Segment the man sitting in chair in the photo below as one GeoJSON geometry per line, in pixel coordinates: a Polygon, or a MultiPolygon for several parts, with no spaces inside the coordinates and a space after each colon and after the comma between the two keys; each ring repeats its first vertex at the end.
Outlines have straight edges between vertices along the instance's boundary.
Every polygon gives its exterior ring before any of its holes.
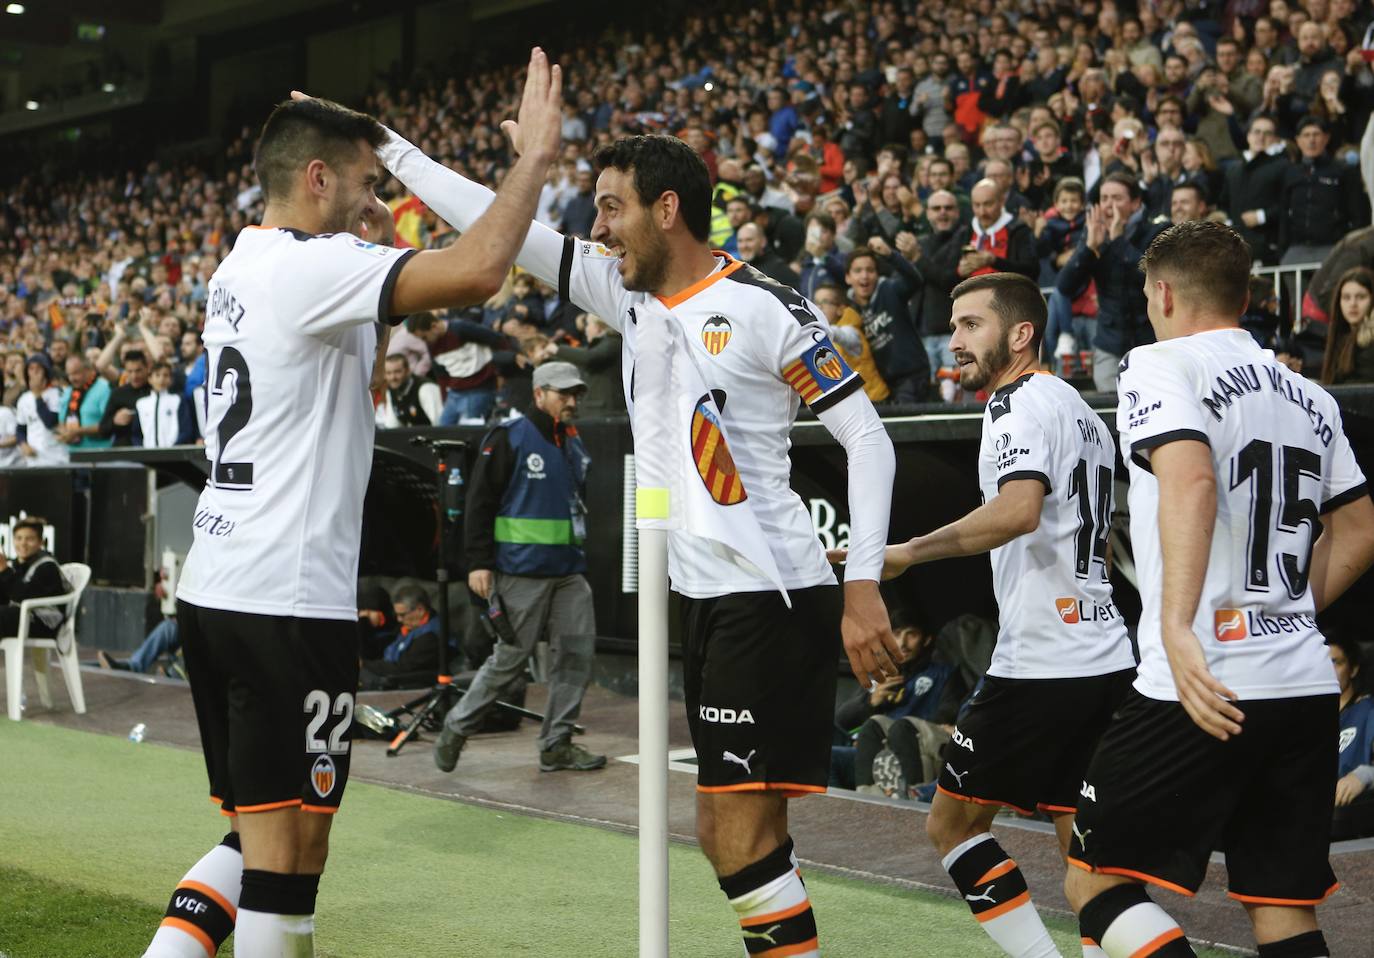
{"type": "Polygon", "coordinates": [[[410,585],[398,589],[392,601],[399,630],[394,637],[381,651],[380,657],[373,659],[365,656],[361,661],[360,688],[372,690],[413,686],[429,684],[437,674],[439,663],[440,624],[430,605],[428,596],[420,586],[410,585]],[[405,684],[404,679],[411,679],[411,686],[405,684]]]}
{"type": "MultiPolygon", "coordinates": [[[[69,589],[57,560],[42,547],[43,519],[27,516],[15,523],[13,538],[17,560],[12,564],[0,551],[0,637],[13,637],[19,633],[21,604],[24,600],[64,595],[69,589]]],[[[29,635],[36,638],[54,638],[65,617],[64,611],[57,607],[41,607],[31,611],[29,635]]]]}

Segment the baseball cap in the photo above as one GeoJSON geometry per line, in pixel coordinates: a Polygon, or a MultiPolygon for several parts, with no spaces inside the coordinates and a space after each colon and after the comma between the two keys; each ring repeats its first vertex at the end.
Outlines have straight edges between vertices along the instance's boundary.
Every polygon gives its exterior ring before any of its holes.
{"type": "Polygon", "coordinates": [[[570,391],[576,389],[586,389],[587,386],[576,366],[567,362],[556,361],[544,363],[536,367],[533,373],[533,387],[538,388],[550,388],[562,391],[570,391]]]}

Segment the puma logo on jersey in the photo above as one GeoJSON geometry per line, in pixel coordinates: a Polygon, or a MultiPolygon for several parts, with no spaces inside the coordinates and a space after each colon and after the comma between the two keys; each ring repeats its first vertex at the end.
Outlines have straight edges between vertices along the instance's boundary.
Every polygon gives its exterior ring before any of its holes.
{"type": "Polygon", "coordinates": [[[1095,786],[1083,781],[1079,796],[1086,798],[1091,801],[1096,802],[1095,786]]]}
{"type": "Polygon", "coordinates": [[[763,931],[751,931],[747,929],[742,930],[742,937],[746,940],[761,940],[766,942],[771,945],[778,945],[774,937],[774,933],[783,928],[783,924],[779,923],[770,927],[763,931]]]}
{"type": "Polygon", "coordinates": [[[971,752],[975,751],[973,739],[969,736],[965,735],[956,727],[952,735],[952,739],[956,745],[971,752]]]}
{"type": "Polygon", "coordinates": [[[717,724],[757,724],[749,709],[736,710],[731,708],[721,708],[703,705],[699,707],[699,716],[701,720],[717,724]]]}
{"type": "Polygon", "coordinates": [[[962,788],[962,778],[969,774],[968,770],[962,773],[956,772],[950,764],[946,763],[945,768],[955,779],[958,786],[962,788]]]}
{"type": "Polygon", "coordinates": [[[993,889],[995,888],[995,884],[988,886],[985,892],[980,895],[964,895],[967,902],[974,903],[984,901],[990,904],[998,904],[992,896],[993,889]]]}
{"type": "Polygon", "coordinates": [[[747,775],[752,775],[752,771],[749,763],[756,753],[756,749],[750,751],[747,756],[742,758],[727,749],[723,753],[723,760],[737,764],[743,767],[747,775]]]}
{"type": "Polygon", "coordinates": [[[1075,820],[1071,825],[1072,831],[1074,836],[1078,842],[1080,848],[1086,850],[1086,836],[1094,830],[1089,828],[1086,832],[1080,832],[1075,820]]]}

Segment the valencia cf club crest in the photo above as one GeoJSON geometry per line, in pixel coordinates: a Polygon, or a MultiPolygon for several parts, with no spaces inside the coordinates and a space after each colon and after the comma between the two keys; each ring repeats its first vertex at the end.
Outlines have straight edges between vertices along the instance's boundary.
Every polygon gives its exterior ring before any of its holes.
{"type": "Polygon", "coordinates": [[[743,501],[747,498],[735,464],[726,444],[717,414],[711,407],[711,397],[707,393],[699,399],[693,412],[691,428],[692,454],[698,472],[712,499],[720,505],[733,505],[743,501]]]}
{"type": "Polygon", "coordinates": [[[327,798],[332,791],[336,780],[336,770],[333,760],[328,754],[318,756],[311,769],[311,782],[318,795],[322,798],[327,798]]]}
{"type": "Polygon", "coordinates": [[[828,379],[837,381],[843,378],[845,374],[845,370],[841,360],[834,351],[823,346],[815,351],[814,362],[817,372],[828,379]]]}
{"type": "Polygon", "coordinates": [[[732,328],[728,319],[720,315],[716,315],[709,318],[703,325],[701,333],[702,341],[706,348],[713,356],[721,353],[729,342],[732,334],[732,328]]]}

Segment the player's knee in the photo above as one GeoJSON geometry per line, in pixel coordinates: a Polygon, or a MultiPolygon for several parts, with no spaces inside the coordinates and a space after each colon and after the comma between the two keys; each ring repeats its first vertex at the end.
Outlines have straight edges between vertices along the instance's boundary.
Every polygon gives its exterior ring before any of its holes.
{"type": "Polygon", "coordinates": [[[1075,913],[1081,913],[1083,907],[1103,890],[1095,879],[1095,875],[1075,866],[1069,866],[1066,872],[1064,884],[1065,895],[1071,907],[1075,913]]]}

